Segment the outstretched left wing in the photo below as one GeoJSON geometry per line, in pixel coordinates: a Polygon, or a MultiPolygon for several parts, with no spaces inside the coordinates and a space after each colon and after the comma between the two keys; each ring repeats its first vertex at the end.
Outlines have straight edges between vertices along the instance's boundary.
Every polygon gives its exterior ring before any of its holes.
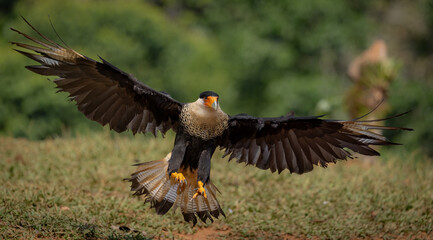
{"type": "Polygon", "coordinates": [[[313,165],[319,165],[326,167],[328,163],[341,159],[345,159],[353,154],[347,149],[365,155],[380,155],[369,145],[390,145],[394,144],[381,135],[370,130],[413,130],[408,128],[378,126],[371,123],[387,120],[383,119],[364,121],[349,121],[325,120],[318,117],[307,117],[299,118],[292,115],[276,118],[257,118],[244,114],[230,117],[228,128],[218,141],[219,146],[226,151],[223,157],[230,155],[229,160],[236,158],[240,162],[253,165],[261,169],[269,169],[273,172],[278,171],[279,173],[285,169],[300,174],[313,170],[313,165]]]}
{"type": "Polygon", "coordinates": [[[131,75],[122,71],[101,58],[102,62],[95,61],[67,47],[62,46],[44,36],[24,19],[31,28],[45,40],[39,40],[12,28],[12,30],[22,35],[37,45],[32,45],[16,42],[11,43],[24,49],[34,51],[30,52],[15,49],[16,51],[40,63],[42,65],[26,66],[27,69],[39,74],[49,76],[60,76],[53,81],[61,91],[68,92],[70,98],[76,102],[79,111],[83,113],[87,118],[99,122],[102,126],[107,124],[118,133],[130,129],[134,134],[150,132],[156,136],[158,130],[163,134],[170,129],[177,131],[178,122],[182,104],[163,92],[156,91],[137,80],[131,75]]]}

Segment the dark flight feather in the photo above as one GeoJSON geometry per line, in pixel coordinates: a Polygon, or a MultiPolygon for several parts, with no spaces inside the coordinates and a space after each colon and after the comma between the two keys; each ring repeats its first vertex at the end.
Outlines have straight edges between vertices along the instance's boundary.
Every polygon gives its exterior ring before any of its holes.
{"type": "Polygon", "coordinates": [[[173,99],[169,95],[155,90],[136,80],[133,76],[122,71],[105,60],[101,58],[101,63],[80,54],[69,48],[65,48],[41,34],[29,22],[25,21],[43,40],[38,39],[14,29],[13,30],[38,45],[38,46],[15,42],[10,42],[19,47],[34,52],[27,52],[17,49],[16,51],[36,61],[42,65],[26,66],[26,68],[40,75],[53,76],[60,76],[54,81],[59,91],[68,92],[71,99],[75,101],[80,112],[90,119],[98,122],[103,125],[108,125],[117,132],[122,132],[129,129],[135,134],[149,132],[156,135],[158,130],[163,134],[170,129],[177,131],[179,115],[183,104],[173,99]]]}
{"type": "MultiPolygon", "coordinates": [[[[391,145],[396,144],[389,141],[383,136],[369,130],[413,130],[408,128],[378,126],[373,124],[391,118],[363,121],[342,121],[321,119],[322,116],[312,117],[303,117],[299,118],[292,115],[276,118],[257,118],[244,114],[230,117],[228,128],[218,140],[218,145],[225,150],[224,156],[230,155],[229,160],[236,158],[241,162],[254,165],[258,168],[281,172],[285,169],[300,174],[313,170],[313,165],[319,165],[325,167],[331,162],[335,164],[336,160],[350,158],[353,154],[345,149],[365,155],[380,155],[369,145],[391,145]]],[[[393,117],[402,116],[400,114],[393,117]]]]}

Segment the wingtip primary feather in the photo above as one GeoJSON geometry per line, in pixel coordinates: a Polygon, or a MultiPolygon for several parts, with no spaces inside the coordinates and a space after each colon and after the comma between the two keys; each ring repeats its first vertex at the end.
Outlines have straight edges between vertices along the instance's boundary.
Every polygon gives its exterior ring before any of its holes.
{"type": "Polygon", "coordinates": [[[48,38],[41,33],[28,21],[22,16],[21,16],[22,18],[28,26],[40,36],[47,41],[52,44],[56,47],[59,48],[63,48],[63,47],[54,41],[48,38]]]}
{"type": "Polygon", "coordinates": [[[18,33],[20,32],[16,29],[12,27],[10,27],[10,31],[11,30],[18,33]]]}
{"type": "MultiPolygon", "coordinates": [[[[361,117],[357,118],[351,121],[358,122],[362,122],[360,123],[367,122],[377,122],[384,121],[400,117],[407,114],[411,112],[413,110],[410,110],[408,111],[394,115],[388,117],[377,119],[367,120],[359,121],[359,119],[361,119],[365,117],[371,113],[371,112],[361,117]]],[[[409,129],[411,128],[406,128],[409,129]]]]}
{"type": "Polygon", "coordinates": [[[369,115],[373,112],[383,103],[385,99],[383,97],[382,100],[371,110],[367,113],[363,115],[352,120],[352,121],[356,121],[365,117],[369,115]]]}
{"type": "Polygon", "coordinates": [[[66,43],[60,36],[54,26],[51,20],[51,18],[52,17],[48,16],[49,17],[49,21],[52,28],[55,33],[60,40],[66,47],[70,49],[70,47],[66,43]]]}
{"type": "MultiPolygon", "coordinates": [[[[49,49],[51,49],[59,47],[58,44],[57,44],[53,42],[44,36],[41,33],[37,32],[37,33],[45,39],[49,41],[47,42],[51,42],[49,43],[47,43],[45,42],[30,36],[29,35],[22,32],[16,29],[12,28],[11,29],[11,30],[19,34],[32,41],[45,47],[49,49]],[[54,46],[52,45],[53,43],[54,45],[54,46]]],[[[16,42],[15,45],[21,44],[16,42]]],[[[36,30],[32,27],[36,32],[38,30],[36,30]]]]}

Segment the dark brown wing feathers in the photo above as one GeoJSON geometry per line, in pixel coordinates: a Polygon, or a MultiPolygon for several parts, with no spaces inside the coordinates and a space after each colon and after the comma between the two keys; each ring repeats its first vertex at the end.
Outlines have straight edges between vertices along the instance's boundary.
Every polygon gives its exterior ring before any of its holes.
{"type": "Polygon", "coordinates": [[[78,109],[90,119],[98,122],[103,125],[109,124],[110,128],[118,132],[122,132],[129,129],[135,134],[149,132],[156,135],[158,130],[163,134],[170,129],[177,130],[177,123],[182,105],[166,94],[152,89],[101,58],[102,62],[96,61],[82,55],[69,48],[65,48],[45,37],[26,21],[34,31],[46,41],[39,40],[17,30],[11,29],[41,46],[34,46],[16,42],[11,43],[17,46],[34,52],[27,52],[15,49],[18,52],[42,64],[25,67],[30,70],[41,75],[50,76],[60,76],[54,81],[60,91],[68,92],[71,99],[76,101],[78,109]]]}
{"type": "Polygon", "coordinates": [[[413,130],[408,128],[384,127],[371,124],[385,119],[381,119],[374,121],[340,121],[319,119],[322,116],[297,118],[292,115],[278,118],[257,118],[243,114],[229,118],[229,127],[219,140],[220,147],[225,150],[224,156],[230,155],[229,160],[236,158],[241,162],[257,166],[258,168],[281,172],[285,169],[300,174],[311,171],[314,164],[326,167],[329,162],[353,157],[349,150],[365,155],[380,155],[369,145],[385,145],[396,144],[389,141],[383,136],[369,130],[413,130]]]}

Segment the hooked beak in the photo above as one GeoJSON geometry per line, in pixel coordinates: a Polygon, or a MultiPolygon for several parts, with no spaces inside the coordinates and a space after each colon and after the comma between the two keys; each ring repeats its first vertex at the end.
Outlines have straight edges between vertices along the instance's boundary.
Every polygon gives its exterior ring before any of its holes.
{"type": "Polygon", "coordinates": [[[205,106],[209,107],[210,108],[214,108],[212,109],[217,110],[218,106],[218,97],[212,96],[210,96],[205,99],[205,106]]]}

